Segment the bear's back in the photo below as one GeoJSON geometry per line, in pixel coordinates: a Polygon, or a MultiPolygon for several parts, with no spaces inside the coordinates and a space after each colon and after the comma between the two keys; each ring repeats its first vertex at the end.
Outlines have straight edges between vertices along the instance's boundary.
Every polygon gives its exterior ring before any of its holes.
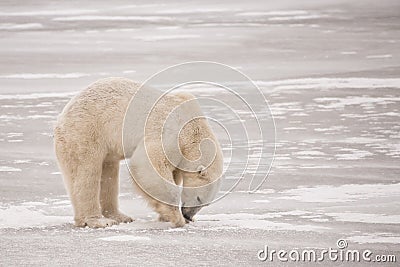
{"type": "Polygon", "coordinates": [[[125,78],[112,77],[99,80],[90,85],[76,96],[67,104],[58,118],[55,129],[55,138],[59,138],[73,146],[78,146],[84,141],[88,144],[93,143],[102,147],[104,151],[113,150],[121,157],[121,145],[122,125],[126,109],[133,95],[141,85],[125,78]]]}

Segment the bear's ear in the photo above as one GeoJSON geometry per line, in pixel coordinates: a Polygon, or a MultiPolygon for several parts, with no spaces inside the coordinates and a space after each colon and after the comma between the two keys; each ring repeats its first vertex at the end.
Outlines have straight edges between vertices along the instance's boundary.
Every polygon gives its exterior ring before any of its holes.
{"type": "Polygon", "coordinates": [[[199,175],[204,177],[207,174],[206,167],[205,167],[202,165],[200,165],[197,169],[197,171],[199,175]]]}

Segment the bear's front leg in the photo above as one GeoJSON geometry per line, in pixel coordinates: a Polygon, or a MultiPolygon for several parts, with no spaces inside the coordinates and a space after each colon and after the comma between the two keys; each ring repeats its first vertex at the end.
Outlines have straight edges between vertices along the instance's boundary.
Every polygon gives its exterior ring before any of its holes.
{"type": "Polygon", "coordinates": [[[161,220],[171,222],[174,227],[181,227],[185,225],[185,220],[178,207],[181,193],[179,187],[175,183],[173,173],[174,168],[162,152],[156,150],[160,150],[161,146],[157,143],[149,143],[146,151],[143,140],[138,146],[135,151],[129,162],[129,166],[132,178],[137,187],[137,189],[159,215],[161,220]]]}
{"type": "Polygon", "coordinates": [[[171,222],[172,223],[174,227],[183,227],[186,223],[186,221],[182,215],[179,209],[179,207],[170,206],[162,203],[157,203],[155,206],[155,211],[160,214],[159,215],[159,221],[167,222],[171,222]]]}

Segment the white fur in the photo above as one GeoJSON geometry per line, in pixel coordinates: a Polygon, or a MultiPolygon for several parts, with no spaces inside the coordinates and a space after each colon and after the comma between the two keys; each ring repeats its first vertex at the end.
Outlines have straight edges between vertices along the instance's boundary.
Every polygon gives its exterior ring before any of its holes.
{"type": "Polygon", "coordinates": [[[129,103],[138,90],[139,84],[125,78],[107,78],[95,82],[68,103],[59,117],[54,133],[55,149],[59,165],[74,208],[76,226],[104,227],[123,222],[131,222],[131,218],[118,211],[119,161],[130,157],[130,168],[135,182],[140,185],[139,190],[143,194],[150,204],[160,215],[160,220],[172,222],[176,226],[183,226],[185,222],[178,205],[181,197],[180,192],[174,189],[168,183],[180,184],[182,181],[184,186],[199,186],[213,184],[210,189],[192,196],[185,194],[186,201],[196,203],[191,199],[210,199],[214,197],[218,183],[212,183],[220,177],[222,170],[222,156],[219,145],[206,120],[199,118],[185,123],[182,129],[174,129],[191,116],[201,114],[200,108],[192,95],[184,94],[168,94],[159,101],[150,114],[143,112],[152,104],[150,100],[161,93],[152,89],[143,89],[128,110],[129,103]],[[202,139],[210,139],[216,147],[212,150],[215,155],[212,159],[204,159],[199,149],[202,139]],[[188,162],[194,162],[199,166],[193,171],[187,171],[187,167],[177,168],[175,162],[184,165],[188,162]],[[171,112],[174,114],[172,127],[167,127],[169,130],[163,132],[164,123],[171,112]],[[179,145],[174,145],[175,137],[179,139],[179,145]],[[175,108],[182,105],[184,111],[175,108]],[[127,112],[126,124],[122,125],[127,112]],[[145,132],[143,127],[147,121],[145,132]],[[201,172],[196,171],[201,166],[201,172]],[[189,101],[187,105],[181,104],[189,101]]]}

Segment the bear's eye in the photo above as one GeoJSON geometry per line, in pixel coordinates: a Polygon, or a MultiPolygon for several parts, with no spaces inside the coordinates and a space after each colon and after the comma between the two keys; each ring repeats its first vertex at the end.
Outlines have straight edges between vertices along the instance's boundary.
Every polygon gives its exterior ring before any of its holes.
{"type": "Polygon", "coordinates": [[[202,176],[205,176],[206,174],[206,168],[202,165],[200,165],[197,169],[198,174],[202,176]]]}

